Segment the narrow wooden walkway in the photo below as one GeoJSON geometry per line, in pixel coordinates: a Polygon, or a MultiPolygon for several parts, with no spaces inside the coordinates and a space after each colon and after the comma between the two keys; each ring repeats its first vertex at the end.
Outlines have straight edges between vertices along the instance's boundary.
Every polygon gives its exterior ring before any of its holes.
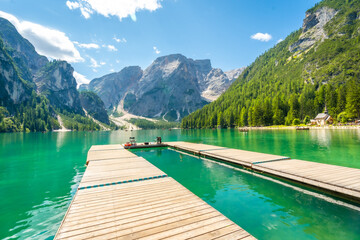
{"type": "Polygon", "coordinates": [[[88,153],[88,165],[78,189],[54,239],[247,239],[255,239],[251,235],[231,221],[170,177],[144,159],[135,155],[118,145],[108,145],[104,146],[93,146],[88,153]]]}
{"type": "Polygon", "coordinates": [[[276,176],[288,179],[323,189],[355,200],[360,202],[360,169],[351,168],[313,162],[293,159],[287,157],[241,150],[202,144],[198,144],[186,142],[167,142],[168,146],[201,155],[201,156],[210,157],[220,160],[237,164],[276,176]]]}

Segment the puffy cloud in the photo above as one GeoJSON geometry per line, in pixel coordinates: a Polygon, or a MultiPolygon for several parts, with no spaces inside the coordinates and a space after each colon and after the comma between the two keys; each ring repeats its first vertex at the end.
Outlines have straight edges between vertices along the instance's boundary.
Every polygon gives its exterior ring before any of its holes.
{"type": "Polygon", "coordinates": [[[92,43],[87,44],[83,43],[73,42],[76,44],[81,48],[92,49],[99,49],[100,47],[98,44],[92,43]]]}
{"type": "Polygon", "coordinates": [[[66,4],[67,5],[69,9],[74,10],[72,9],[76,9],[80,7],[80,4],[77,2],[73,2],[67,1],[66,4]]]}
{"type": "Polygon", "coordinates": [[[88,79],[83,75],[75,71],[73,73],[74,78],[75,78],[77,83],[77,87],[78,87],[82,84],[87,84],[91,81],[88,79]]]}
{"type": "Polygon", "coordinates": [[[90,67],[94,68],[98,68],[102,65],[99,65],[97,61],[93,58],[90,57],[90,61],[91,63],[90,67]]]}
{"type": "Polygon", "coordinates": [[[71,1],[67,1],[66,4],[70,10],[79,9],[83,16],[87,19],[95,12],[102,15],[106,17],[113,16],[117,16],[121,22],[123,18],[131,17],[133,21],[136,21],[136,12],[143,10],[154,11],[159,8],[161,8],[161,3],[160,5],[161,0],[75,0],[71,1]]]}
{"type": "Polygon", "coordinates": [[[106,62],[100,62],[100,64],[101,66],[106,65],[106,62]]]}
{"type": "Polygon", "coordinates": [[[84,61],[79,52],[74,45],[74,43],[67,37],[65,33],[58,30],[49,28],[32,22],[26,21],[22,21],[18,19],[14,16],[10,14],[0,11],[0,17],[5,18],[10,21],[21,35],[32,43],[39,54],[47,56],[48,58],[65,60],[69,62],[80,62],[84,61]]]}
{"type": "Polygon", "coordinates": [[[115,37],[113,38],[116,42],[121,43],[125,43],[128,41],[124,38],[120,38],[122,39],[115,37]]]}
{"type": "Polygon", "coordinates": [[[105,47],[110,51],[118,51],[118,50],[115,46],[111,45],[103,45],[103,47],[105,47]]]}
{"type": "Polygon", "coordinates": [[[153,50],[154,50],[156,54],[160,54],[160,50],[155,46],[154,45],[153,50]]]}
{"type": "Polygon", "coordinates": [[[266,33],[257,33],[253,35],[252,34],[251,39],[252,39],[261,41],[266,42],[270,41],[272,38],[272,36],[270,34],[266,33]]]}
{"type": "Polygon", "coordinates": [[[284,40],[280,38],[277,42],[278,43],[282,42],[284,40]]]}

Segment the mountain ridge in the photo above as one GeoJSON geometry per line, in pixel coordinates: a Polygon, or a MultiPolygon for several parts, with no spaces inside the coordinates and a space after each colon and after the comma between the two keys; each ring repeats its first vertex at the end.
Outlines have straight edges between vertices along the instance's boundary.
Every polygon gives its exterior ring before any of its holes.
{"type": "Polygon", "coordinates": [[[324,0],[306,12],[303,27],[289,35],[286,39],[267,51],[256,59],[240,76],[221,97],[212,103],[184,118],[182,122],[182,128],[228,127],[241,126],[290,125],[299,121],[306,123],[317,114],[324,111],[325,105],[335,120],[344,122],[348,119],[355,119],[360,117],[360,69],[358,65],[360,53],[359,45],[360,37],[360,1],[346,1],[324,0]]]}
{"type": "Polygon", "coordinates": [[[199,60],[195,60],[188,58],[181,54],[171,54],[157,58],[144,70],[137,66],[127,67],[116,73],[108,74],[102,77],[94,79],[88,84],[81,85],[79,90],[91,90],[97,93],[104,102],[106,107],[110,109],[116,109],[123,99],[124,105],[120,107],[133,114],[140,116],[154,118],[161,118],[172,121],[178,121],[185,116],[215,99],[231,84],[244,68],[241,68],[225,73],[220,69],[213,69],[209,59],[199,60]],[[120,75],[127,71],[126,77],[133,79],[130,82],[120,75]]]}
{"type": "Polygon", "coordinates": [[[67,128],[79,130],[98,130],[101,128],[89,118],[86,117],[80,100],[79,93],[76,88],[77,85],[73,75],[74,70],[70,64],[65,61],[52,60],[50,63],[47,58],[38,54],[33,45],[19,34],[14,26],[6,19],[0,18],[0,132],[29,131],[49,131],[61,128],[58,121],[59,114],[66,119],[65,121],[67,128]]]}

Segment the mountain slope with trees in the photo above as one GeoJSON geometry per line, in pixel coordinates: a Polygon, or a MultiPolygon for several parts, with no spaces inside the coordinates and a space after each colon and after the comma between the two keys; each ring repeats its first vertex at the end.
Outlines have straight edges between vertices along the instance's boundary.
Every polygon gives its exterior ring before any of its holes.
{"type": "Polygon", "coordinates": [[[242,126],[289,125],[300,120],[306,123],[318,113],[323,111],[326,105],[330,115],[339,120],[344,121],[348,118],[355,119],[360,117],[360,5],[360,0],[348,0],[344,1],[330,0],[324,0],[311,9],[307,11],[302,28],[292,33],[284,40],[257,58],[239,77],[230,87],[227,91],[214,102],[184,118],[181,127],[186,128],[227,127],[242,126]]]}
{"type": "MultiPolygon", "coordinates": [[[[78,92],[76,88],[77,84],[73,76],[74,69],[67,62],[56,60],[49,62],[47,58],[38,54],[33,45],[19,34],[14,26],[6,19],[0,18],[0,132],[35,131],[51,131],[60,127],[56,116],[61,115],[68,128],[76,130],[100,130],[100,126],[91,119],[85,116],[78,92]]],[[[108,118],[103,102],[99,98],[90,104],[103,110],[96,115],[100,118],[102,114],[106,114],[105,118],[108,118]]],[[[87,102],[94,100],[96,98],[90,98],[87,102]]]]}

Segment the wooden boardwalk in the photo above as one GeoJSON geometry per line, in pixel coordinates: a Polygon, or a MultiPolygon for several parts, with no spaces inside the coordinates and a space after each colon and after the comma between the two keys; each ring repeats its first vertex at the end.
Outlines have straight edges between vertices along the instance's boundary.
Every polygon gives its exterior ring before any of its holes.
{"type": "Polygon", "coordinates": [[[93,146],[88,153],[87,167],[79,187],[54,239],[247,239],[255,239],[251,235],[231,221],[170,177],[144,159],[135,155],[118,145],[108,145],[104,146],[93,146]]]}
{"type": "Polygon", "coordinates": [[[186,142],[167,142],[168,146],[201,155],[201,156],[210,157],[220,160],[237,164],[265,173],[299,182],[308,185],[323,189],[360,202],[360,169],[351,168],[313,162],[293,159],[286,157],[228,148],[202,144],[198,144],[186,142]]]}

